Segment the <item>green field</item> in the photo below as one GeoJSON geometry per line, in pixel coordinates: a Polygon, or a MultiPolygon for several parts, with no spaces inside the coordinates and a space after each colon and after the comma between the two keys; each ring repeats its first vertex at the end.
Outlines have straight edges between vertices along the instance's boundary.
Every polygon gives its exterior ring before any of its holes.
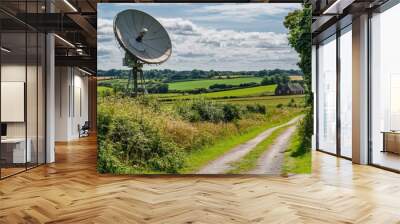
{"type": "MultiPolygon", "coordinates": [[[[100,124],[118,128],[103,129],[98,135],[100,139],[110,139],[110,136],[120,136],[134,143],[120,146],[121,142],[102,141],[100,149],[98,168],[99,172],[107,172],[123,174],[164,173],[193,173],[206,164],[222,155],[238,145],[250,140],[266,129],[282,124],[303,112],[304,100],[304,95],[274,96],[276,85],[259,86],[218,91],[199,94],[190,94],[184,91],[199,88],[206,88],[215,83],[237,85],[250,82],[260,82],[262,78],[250,77],[238,77],[227,79],[209,79],[168,83],[170,90],[178,90],[183,92],[176,92],[148,94],[149,97],[127,97],[121,89],[98,85],[100,124]],[[131,156],[132,150],[140,150],[140,156],[131,156]],[[142,140],[141,144],[135,143],[142,140]],[[253,108],[264,108],[259,110],[253,108]]],[[[284,127],[275,131],[271,137],[265,140],[240,162],[234,165],[230,173],[242,173],[252,168],[258,158],[284,129],[284,127]]],[[[302,173],[307,171],[308,156],[294,157],[297,142],[293,142],[289,151],[285,156],[286,166],[282,169],[287,173],[302,173]]],[[[99,80],[99,83],[106,83],[126,85],[126,79],[99,80]]]]}
{"type": "Polygon", "coordinates": [[[188,90],[202,88],[206,88],[206,89],[210,86],[214,84],[239,85],[243,83],[249,83],[251,82],[260,83],[263,78],[261,77],[238,77],[240,78],[222,79],[208,79],[202,80],[188,81],[169,83],[169,89],[172,90],[188,90]]]}
{"type": "Polygon", "coordinates": [[[110,87],[101,86],[97,86],[97,90],[99,94],[100,94],[108,90],[112,92],[113,89],[110,87]]]}
{"type": "Polygon", "coordinates": [[[201,97],[215,99],[221,98],[240,97],[260,96],[267,95],[273,95],[276,87],[276,85],[269,85],[267,86],[261,86],[246,88],[231,90],[207,93],[192,95],[180,95],[173,97],[169,98],[172,99],[187,99],[197,97],[201,97]]]}
{"type": "Polygon", "coordinates": [[[294,104],[303,106],[304,104],[304,96],[302,95],[290,95],[286,96],[271,96],[251,97],[238,98],[224,99],[218,99],[215,101],[222,101],[227,103],[231,103],[241,105],[241,104],[245,105],[251,103],[256,103],[264,105],[268,107],[274,107],[280,104],[284,105],[286,106],[292,99],[294,100],[294,104]]]}
{"type": "MultiPolygon", "coordinates": [[[[252,103],[256,103],[264,105],[268,107],[274,107],[280,104],[285,106],[293,99],[295,104],[299,106],[304,105],[304,95],[273,96],[272,93],[275,86],[260,86],[258,87],[254,87],[242,89],[230,90],[225,91],[193,95],[183,95],[179,93],[152,94],[150,95],[159,99],[166,105],[171,104],[177,100],[184,100],[193,98],[198,97],[204,97],[213,99],[217,101],[236,104],[239,105],[246,105],[252,103]]],[[[112,88],[102,86],[98,86],[98,92],[100,96],[107,90],[113,93],[112,88]]]]}

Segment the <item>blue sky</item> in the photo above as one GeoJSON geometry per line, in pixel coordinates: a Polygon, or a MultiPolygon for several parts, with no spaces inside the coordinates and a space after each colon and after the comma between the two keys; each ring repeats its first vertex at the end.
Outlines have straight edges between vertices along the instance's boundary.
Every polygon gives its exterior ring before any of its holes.
{"type": "Polygon", "coordinates": [[[145,66],[145,69],[159,69],[190,70],[195,69],[210,70],[255,71],[265,69],[297,69],[298,54],[287,44],[287,31],[283,25],[283,21],[288,12],[301,8],[300,4],[254,4],[167,4],[147,3],[143,4],[127,3],[99,3],[98,8],[98,68],[103,70],[112,69],[127,69],[121,65],[124,52],[118,45],[115,39],[112,26],[114,18],[118,12],[130,8],[141,10],[153,16],[165,26],[172,40],[173,52],[169,60],[161,65],[153,66],[145,66]]]}

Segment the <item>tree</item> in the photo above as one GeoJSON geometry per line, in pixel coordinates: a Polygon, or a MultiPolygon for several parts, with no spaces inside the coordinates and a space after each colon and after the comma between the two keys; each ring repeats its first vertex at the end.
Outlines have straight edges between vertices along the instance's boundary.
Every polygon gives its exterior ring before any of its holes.
{"type": "Polygon", "coordinates": [[[311,77],[311,52],[312,48],[311,37],[311,20],[312,16],[311,5],[307,4],[304,4],[302,9],[296,10],[290,13],[285,17],[284,26],[289,30],[288,37],[289,44],[299,53],[300,59],[298,65],[302,71],[304,75],[303,77],[305,86],[306,96],[306,101],[308,106],[312,106],[311,77]]]}
{"type": "Polygon", "coordinates": [[[298,63],[299,68],[302,70],[303,74],[305,94],[306,96],[305,103],[307,107],[306,114],[304,119],[301,124],[299,132],[303,135],[301,144],[303,149],[306,151],[311,148],[311,138],[313,131],[313,95],[311,89],[311,58],[312,42],[311,29],[312,13],[312,9],[310,4],[303,4],[302,9],[296,10],[288,14],[285,18],[284,22],[284,26],[289,30],[288,35],[288,39],[289,43],[296,51],[299,55],[300,59],[298,63]]]}

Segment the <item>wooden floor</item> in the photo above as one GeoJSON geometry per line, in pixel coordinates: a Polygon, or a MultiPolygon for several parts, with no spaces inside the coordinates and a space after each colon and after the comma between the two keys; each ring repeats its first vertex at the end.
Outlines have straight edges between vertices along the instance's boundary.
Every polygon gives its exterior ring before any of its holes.
{"type": "Polygon", "coordinates": [[[0,181],[0,223],[149,223],[328,223],[400,223],[400,175],[372,167],[353,165],[348,161],[324,154],[315,152],[313,156],[313,174],[287,177],[278,177],[232,176],[226,177],[196,176],[176,177],[178,176],[139,177],[98,175],[95,168],[96,154],[96,142],[94,138],[65,145],[58,145],[55,164],[40,167],[0,181]]]}

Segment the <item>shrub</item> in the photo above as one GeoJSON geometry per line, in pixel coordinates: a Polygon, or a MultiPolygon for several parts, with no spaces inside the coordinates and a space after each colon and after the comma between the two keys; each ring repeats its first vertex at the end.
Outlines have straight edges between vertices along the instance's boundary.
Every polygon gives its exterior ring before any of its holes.
{"type": "Polygon", "coordinates": [[[185,93],[192,94],[197,94],[206,93],[208,92],[207,89],[203,88],[196,88],[198,89],[193,89],[184,91],[185,93]]]}
{"type": "Polygon", "coordinates": [[[240,119],[240,108],[235,105],[229,104],[225,104],[224,106],[223,104],[224,121],[226,122],[230,122],[234,120],[240,119]]]}
{"type": "Polygon", "coordinates": [[[101,86],[108,87],[112,87],[112,83],[108,82],[98,82],[98,84],[96,85],[101,86]]]}
{"type": "Polygon", "coordinates": [[[150,83],[146,86],[146,90],[150,93],[167,93],[169,89],[169,85],[165,83],[150,83]]]}
{"type": "Polygon", "coordinates": [[[241,111],[239,107],[235,105],[231,104],[224,104],[213,101],[208,100],[201,98],[203,99],[194,99],[188,103],[184,103],[180,102],[176,104],[175,109],[180,116],[186,120],[193,122],[205,121],[210,122],[216,123],[221,122],[230,122],[237,119],[240,119],[240,115],[241,111]]]}
{"type": "Polygon", "coordinates": [[[258,86],[259,84],[255,82],[251,82],[247,83],[242,83],[238,86],[241,87],[247,87],[258,86]]]}
{"type": "Polygon", "coordinates": [[[102,102],[100,102],[98,119],[99,137],[99,157],[98,170],[103,171],[123,173],[127,172],[131,173],[132,169],[137,171],[144,170],[156,172],[176,173],[184,164],[183,149],[164,133],[162,128],[163,124],[161,120],[155,118],[154,113],[149,107],[151,100],[146,101],[143,98],[140,102],[137,98],[132,102],[125,100],[116,100],[110,97],[102,102]],[[113,104],[106,101],[113,100],[113,104]],[[139,108],[143,108],[141,112],[139,108]],[[118,111],[118,113],[113,112],[118,111]]]}
{"type": "Polygon", "coordinates": [[[216,89],[229,89],[235,87],[235,85],[225,84],[221,84],[215,83],[217,84],[214,84],[210,86],[209,85],[209,89],[213,90],[216,89]]]}
{"type": "Polygon", "coordinates": [[[222,107],[213,101],[209,101],[204,99],[199,99],[201,100],[194,100],[191,109],[194,110],[195,115],[197,113],[201,121],[219,122],[224,120],[224,113],[222,107]]]}
{"type": "Polygon", "coordinates": [[[287,105],[289,107],[297,107],[297,104],[296,104],[294,99],[292,97],[290,101],[287,105]]]}
{"type": "Polygon", "coordinates": [[[246,105],[246,109],[248,112],[255,113],[266,114],[267,110],[265,105],[257,104],[252,104],[250,105],[246,105]]]}
{"type": "Polygon", "coordinates": [[[311,149],[311,141],[312,143],[311,135],[307,134],[308,133],[313,133],[313,116],[312,109],[313,108],[309,107],[305,110],[305,115],[303,119],[301,121],[298,126],[298,134],[301,138],[301,143],[297,150],[292,153],[292,156],[296,157],[304,154],[310,151],[311,149]]]}
{"type": "Polygon", "coordinates": [[[282,108],[283,106],[283,104],[279,103],[281,104],[277,104],[276,107],[278,108],[282,108]]]}

